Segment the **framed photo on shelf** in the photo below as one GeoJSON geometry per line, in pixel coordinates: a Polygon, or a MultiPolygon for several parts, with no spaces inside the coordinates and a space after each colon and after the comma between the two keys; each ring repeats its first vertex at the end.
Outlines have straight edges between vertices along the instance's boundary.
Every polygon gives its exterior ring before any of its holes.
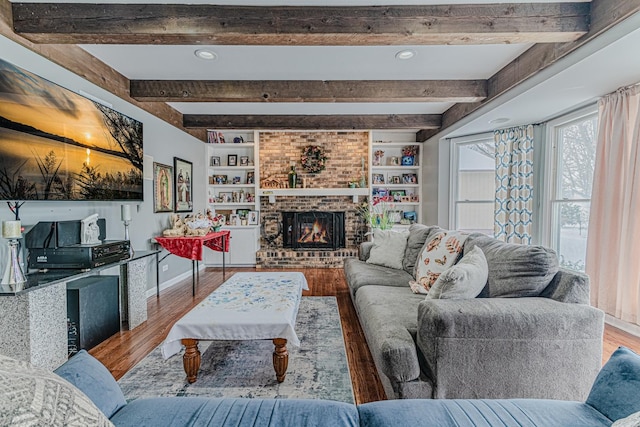
{"type": "Polygon", "coordinates": [[[255,182],[255,172],[253,171],[247,171],[247,175],[246,183],[249,184],[254,184],[255,182]]]}
{"type": "Polygon", "coordinates": [[[372,174],[372,183],[375,184],[383,184],[385,183],[384,174],[381,174],[376,173],[372,174]]]}
{"type": "Polygon", "coordinates": [[[232,184],[240,184],[241,178],[240,176],[234,176],[232,180],[232,184]]]}
{"type": "Polygon", "coordinates": [[[246,218],[248,215],[250,211],[249,209],[236,209],[236,213],[238,214],[240,218],[246,218]]]}
{"type": "Polygon", "coordinates": [[[251,225],[258,225],[259,221],[259,211],[251,210],[248,214],[248,224],[251,225]]]}
{"type": "Polygon", "coordinates": [[[240,166],[248,166],[249,162],[249,157],[247,156],[241,156],[240,159],[240,166]]]}
{"type": "Polygon", "coordinates": [[[406,219],[412,222],[416,222],[417,220],[417,215],[415,211],[405,211],[403,215],[404,219],[406,219]]]}
{"type": "Polygon", "coordinates": [[[229,221],[229,225],[234,226],[240,226],[241,224],[240,220],[240,216],[237,214],[230,214],[229,221]]]}
{"type": "Polygon", "coordinates": [[[394,202],[400,202],[402,197],[406,196],[406,191],[404,190],[390,190],[389,193],[390,196],[392,196],[394,202]]]}
{"type": "Polygon", "coordinates": [[[232,202],[233,198],[233,192],[220,192],[219,191],[218,196],[221,200],[222,203],[228,203],[232,202]]]}
{"type": "Polygon", "coordinates": [[[231,214],[231,210],[227,209],[215,209],[215,213],[221,215],[223,215],[225,218],[225,223],[229,223],[228,222],[230,219],[231,214]]]}
{"type": "Polygon", "coordinates": [[[402,174],[402,183],[405,184],[416,184],[417,182],[417,174],[413,173],[408,173],[410,174],[402,174]]]}
{"type": "Polygon", "coordinates": [[[175,198],[175,212],[193,212],[192,188],[193,166],[192,162],[175,157],[174,158],[175,198]]]}
{"type": "Polygon", "coordinates": [[[401,177],[398,175],[389,175],[388,178],[387,183],[390,184],[401,184],[401,177]]]}
{"type": "Polygon", "coordinates": [[[214,178],[215,184],[220,185],[227,184],[227,175],[214,175],[214,178]]]}
{"type": "Polygon", "coordinates": [[[153,185],[154,189],[153,194],[153,199],[154,213],[163,212],[173,212],[174,208],[173,167],[159,163],[153,162],[153,185]]]}
{"type": "Polygon", "coordinates": [[[229,154],[228,157],[228,161],[227,165],[230,166],[237,166],[238,159],[238,155],[236,154],[229,154]]]}
{"type": "Polygon", "coordinates": [[[210,159],[210,166],[220,166],[221,164],[221,160],[219,156],[211,156],[210,159]]]}

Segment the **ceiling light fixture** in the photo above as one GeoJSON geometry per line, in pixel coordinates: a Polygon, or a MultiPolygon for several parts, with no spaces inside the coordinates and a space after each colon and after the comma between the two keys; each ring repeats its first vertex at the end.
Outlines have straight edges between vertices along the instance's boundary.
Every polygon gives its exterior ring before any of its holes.
{"type": "Polygon", "coordinates": [[[502,124],[510,121],[510,119],[509,118],[501,117],[503,118],[499,118],[493,119],[488,121],[488,123],[493,124],[502,124]]]}
{"type": "Polygon", "coordinates": [[[198,49],[193,53],[199,58],[205,60],[214,60],[217,58],[217,54],[214,52],[204,49],[198,49]]]}
{"type": "Polygon", "coordinates": [[[412,50],[400,50],[402,51],[398,51],[395,55],[395,58],[399,60],[407,60],[413,58],[416,54],[416,52],[412,50]]]}

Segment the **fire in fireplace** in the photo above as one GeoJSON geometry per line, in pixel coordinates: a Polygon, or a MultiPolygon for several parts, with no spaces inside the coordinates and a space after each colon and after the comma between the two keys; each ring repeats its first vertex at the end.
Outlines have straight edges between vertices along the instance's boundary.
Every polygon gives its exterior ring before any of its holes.
{"type": "Polygon", "coordinates": [[[323,250],[334,250],[345,247],[345,216],[344,212],[334,212],[313,211],[309,212],[282,212],[283,220],[283,246],[298,250],[318,249],[323,250]]]}

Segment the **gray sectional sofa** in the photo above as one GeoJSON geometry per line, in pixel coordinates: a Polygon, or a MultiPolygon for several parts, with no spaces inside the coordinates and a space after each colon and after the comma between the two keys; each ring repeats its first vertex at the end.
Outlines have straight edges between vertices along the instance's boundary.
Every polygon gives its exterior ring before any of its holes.
{"type": "Polygon", "coordinates": [[[472,426],[479,427],[506,426],[511,427],[534,426],[544,427],[569,426],[612,426],[637,426],[640,420],[640,357],[622,346],[612,356],[597,377],[585,402],[533,399],[481,400],[439,400],[425,399],[372,402],[357,406],[328,400],[203,398],[195,397],[165,397],[139,399],[127,402],[113,377],[103,365],[83,350],[53,373],[29,367],[26,363],[0,356],[0,425],[22,426],[43,425],[61,426],[182,427],[192,426],[241,427],[389,427],[400,426],[451,427],[472,426]]]}
{"type": "Polygon", "coordinates": [[[359,259],[346,259],[344,269],[353,302],[388,399],[427,398],[536,398],[584,400],[601,364],[604,312],[589,306],[589,281],[586,275],[559,268],[555,251],[539,246],[508,244],[479,233],[473,233],[466,240],[463,253],[479,245],[487,260],[489,275],[486,286],[478,297],[473,299],[425,299],[425,295],[412,293],[408,283],[414,279],[415,264],[424,244],[440,228],[414,224],[410,228],[402,269],[389,268],[367,262],[373,242],[362,243],[359,259]]]}

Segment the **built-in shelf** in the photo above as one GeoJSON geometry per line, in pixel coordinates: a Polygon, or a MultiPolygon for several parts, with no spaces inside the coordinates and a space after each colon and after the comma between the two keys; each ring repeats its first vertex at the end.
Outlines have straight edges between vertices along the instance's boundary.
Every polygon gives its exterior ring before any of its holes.
{"type": "Polygon", "coordinates": [[[358,203],[358,196],[365,196],[369,195],[369,188],[289,188],[265,189],[261,188],[257,191],[259,196],[269,196],[269,203],[275,203],[276,196],[352,196],[354,203],[358,203]]]}

